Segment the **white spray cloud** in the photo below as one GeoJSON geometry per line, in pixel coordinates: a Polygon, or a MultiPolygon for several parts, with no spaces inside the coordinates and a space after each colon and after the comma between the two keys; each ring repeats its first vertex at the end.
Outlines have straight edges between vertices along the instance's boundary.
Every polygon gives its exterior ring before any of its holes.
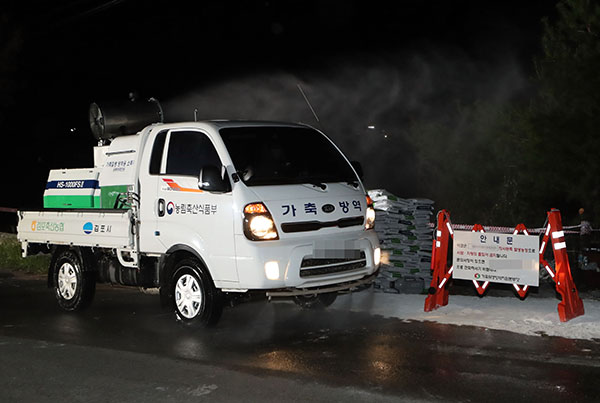
{"type": "Polygon", "coordinates": [[[465,104],[480,100],[501,104],[512,98],[526,87],[527,81],[514,57],[505,57],[494,63],[476,62],[459,51],[432,52],[416,54],[394,55],[376,55],[368,54],[339,59],[333,62],[324,60],[322,67],[296,73],[280,71],[241,75],[198,88],[164,103],[167,121],[194,120],[194,109],[198,110],[198,119],[241,119],[303,122],[323,129],[342,149],[350,158],[361,161],[365,169],[367,186],[372,187],[385,187],[406,197],[419,190],[415,177],[411,177],[411,151],[406,141],[407,130],[413,122],[425,120],[448,123],[458,101],[465,104]],[[317,123],[297,87],[299,83],[302,87],[322,123],[317,123]]]}

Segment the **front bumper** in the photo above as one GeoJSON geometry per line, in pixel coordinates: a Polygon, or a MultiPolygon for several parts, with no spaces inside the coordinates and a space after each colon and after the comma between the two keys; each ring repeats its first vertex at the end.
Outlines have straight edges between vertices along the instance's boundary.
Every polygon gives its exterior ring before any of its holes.
{"type": "Polygon", "coordinates": [[[379,242],[374,231],[354,231],[352,232],[306,236],[275,241],[261,242],[251,242],[241,236],[236,236],[236,255],[239,283],[236,288],[247,290],[312,289],[319,289],[323,287],[332,287],[360,280],[374,273],[378,268],[374,260],[374,250],[379,247],[379,242]],[[365,254],[357,260],[365,261],[364,265],[353,266],[356,261],[351,260],[334,264],[314,265],[310,267],[303,267],[302,262],[306,259],[312,260],[315,253],[315,243],[332,241],[340,243],[349,242],[355,244],[355,249],[365,254]],[[266,262],[276,262],[279,269],[279,276],[275,276],[271,279],[267,278],[265,266],[266,262]]]}
{"type": "Polygon", "coordinates": [[[380,271],[378,270],[372,274],[357,280],[340,283],[328,286],[309,288],[286,288],[270,290],[266,291],[266,296],[270,298],[273,297],[289,297],[307,295],[312,295],[326,293],[345,291],[351,291],[362,286],[368,286],[374,281],[380,271]]]}

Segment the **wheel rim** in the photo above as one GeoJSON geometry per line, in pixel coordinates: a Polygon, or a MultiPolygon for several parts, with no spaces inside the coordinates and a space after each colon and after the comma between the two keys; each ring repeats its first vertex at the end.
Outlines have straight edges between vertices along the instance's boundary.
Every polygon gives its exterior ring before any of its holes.
{"type": "Polygon", "coordinates": [[[200,285],[197,279],[193,276],[189,274],[183,274],[177,281],[175,289],[175,302],[180,313],[187,319],[191,319],[198,315],[201,309],[203,297],[200,285]]]}
{"type": "Polygon", "coordinates": [[[63,263],[58,272],[58,291],[61,297],[66,300],[71,300],[75,295],[77,287],[77,278],[76,271],[73,265],[67,262],[63,263]]]}

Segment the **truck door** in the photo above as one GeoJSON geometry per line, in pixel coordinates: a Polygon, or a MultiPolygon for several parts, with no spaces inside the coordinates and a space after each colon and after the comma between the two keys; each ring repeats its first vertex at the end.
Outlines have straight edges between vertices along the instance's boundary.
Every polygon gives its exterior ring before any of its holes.
{"type": "Polygon", "coordinates": [[[221,160],[209,136],[200,130],[190,129],[174,129],[160,133],[155,137],[150,164],[150,177],[148,191],[144,192],[142,184],[142,201],[146,195],[154,200],[143,200],[142,219],[145,210],[147,217],[153,216],[155,225],[151,232],[149,227],[144,236],[150,246],[160,247],[160,252],[164,252],[175,246],[183,245],[191,248],[200,254],[212,275],[215,281],[238,281],[235,256],[233,225],[232,193],[212,193],[198,189],[198,180],[200,169],[205,165],[223,166],[221,160]]]}

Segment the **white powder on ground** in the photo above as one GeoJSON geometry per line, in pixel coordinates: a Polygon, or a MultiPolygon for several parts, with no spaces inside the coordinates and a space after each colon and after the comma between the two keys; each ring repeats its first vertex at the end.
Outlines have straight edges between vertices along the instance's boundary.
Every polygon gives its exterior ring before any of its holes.
{"type": "Polygon", "coordinates": [[[486,297],[450,295],[448,305],[429,312],[424,312],[425,295],[395,294],[378,293],[369,291],[339,296],[330,309],[347,310],[358,312],[368,312],[372,314],[408,320],[429,321],[448,324],[477,326],[492,329],[503,330],[530,335],[546,335],[577,339],[600,339],[600,301],[592,298],[583,298],[585,314],[566,322],[560,322],[557,309],[559,300],[552,298],[528,298],[521,300],[515,297],[486,297]]]}

